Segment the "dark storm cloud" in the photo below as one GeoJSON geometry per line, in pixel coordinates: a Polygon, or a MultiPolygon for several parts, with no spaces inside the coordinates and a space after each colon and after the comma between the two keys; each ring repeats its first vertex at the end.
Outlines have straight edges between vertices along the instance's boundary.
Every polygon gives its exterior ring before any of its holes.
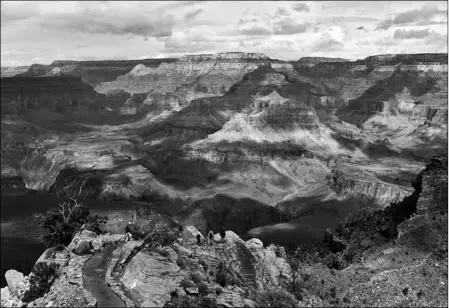
{"type": "Polygon", "coordinates": [[[136,11],[130,12],[118,12],[114,10],[109,10],[103,11],[84,8],[78,13],[70,13],[58,15],[40,21],[41,25],[46,28],[54,28],[56,27],[84,33],[97,34],[102,34],[123,35],[127,34],[145,37],[163,37],[172,35],[172,30],[176,23],[174,16],[170,14],[165,15],[161,14],[136,14],[136,11]]]}
{"type": "Polygon", "coordinates": [[[242,34],[250,36],[266,35],[270,35],[272,33],[270,29],[260,26],[256,26],[258,25],[243,29],[239,32],[242,34]]]}
{"type": "Polygon", "coordinates": [[[204,9],[200,9],[202,8],[198,9],[194,11],[190,12],[185,15],[185,20],[188,21],[195,19],[200,13],[204,12],[204,9]]]}
{"type": "Polygon", "coordinates": [[[397,15],[393,18],[386,20],[382,22],[378,25],[377,29],[386,30],[390,28],[391,26],[395,25],[414,24],[414,23],[418,24],[434,23],[430,20],[436,16],[447,16],[447,11],[440,9],[434,6],[429,6],[427,7],[423,7],[419,9],[415,9],[404,12],[397,15]]]}
{"type": "Polygon", "coordinates": [[[302,33],[306,32],[310,25],[309,23],[297,23],[294,19],[290,18],[288,18],[281,20],[276,26],[274,32],[275,34],[279,34],[286,35],[302,33]]]}
{"type": "Polygon", "coordinates": [[[403,30],[399,29],[395,31],[393,37],[395,39],[420,39],[428,37],[431,33],[432,32],[428,29],[418,30],[403,30]]]}
{"type": "Polygon", "coordinates": [[[309,6],[307,4],[303,3],[298,3],[294,5],[293,4],[293,9],[298,12],[303,12],[301,11],[309,12],[310,10],[309,6]]]}

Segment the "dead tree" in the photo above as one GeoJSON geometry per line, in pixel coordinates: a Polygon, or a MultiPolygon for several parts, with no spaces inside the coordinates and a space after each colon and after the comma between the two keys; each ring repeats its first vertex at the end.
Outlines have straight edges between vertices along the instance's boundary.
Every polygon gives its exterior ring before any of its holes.
{"type": "Polygon", "coordinates": [[[70,202],[63,202],[62,204],[58,204],[60,208],[59,211],[63,218],[63,220],[65,223],[69,223],[70,219],[71,219],[72,215],[76,210],[80,208],[81,204],[78,204],[76,199],[72,198],[69,198],[73,201],[72,205],[70,202]]]}

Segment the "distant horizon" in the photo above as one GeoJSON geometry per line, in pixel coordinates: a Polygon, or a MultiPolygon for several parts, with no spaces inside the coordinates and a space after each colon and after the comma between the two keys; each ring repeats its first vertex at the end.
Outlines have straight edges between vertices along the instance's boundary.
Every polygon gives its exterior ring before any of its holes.
{"type": "MultiPolygon", "coordinates": [[[[209,54],[202,53],[194,54],[185,54],[178,57],[156,58],[150,58],[152,57],[137,59],[132,58],[124,59],[109,59],[87,60],[65,59],[60,59],[52,60],[49,64],[39,63],[35,63],[13,66],[5,66],[1,65],[2,68],[15,67],[29,67],[33,65],[41,65],[48,66],[55,62],[60,61],[88,62],[98,62],[105,61],[103,62],[112,61],[140,61],[158,59],[179,59],[183,56],[211,55],[221,53],[240,53],[240,52],[230,51],[224,51],[226,52],[221,52],[209,54]]],[[[344,60],[348,62],[353,62],[366,59],[368,57],[376,56],[395,55],[407,55],[430,54],[444,54],[448,55],[448,52],[429,52],[427,53],[401,53],[379,54],[374,54],[361,58],[351,59],[343,58],[336,56],[304,56],[297,59],[291,60],[285,60],[277,58],[273,58],[268,56],[271,60],[278,60],[286,62],[294,62],[298,61],[303,58],[327,58],[340,59],[344,60]]],[[[241,52],[242,53],[253,53],[251,52],[241,52]]]]}
{"type": "Polygon", "coordinates": [[[76,59],[82,61],[175,58],[188,54],[210,54],[228,51],[265,53],[270,58],[293,62],[303,57],[334,57],[352,60],[364,58],[371,55],[392,54],[447,53],[447,1],[284,1],[261,1],[256,3],[251,1],[100,1],[1,1],[1,67],[28,66],[33,64],[50,63],[55,59],[76,59]]]}

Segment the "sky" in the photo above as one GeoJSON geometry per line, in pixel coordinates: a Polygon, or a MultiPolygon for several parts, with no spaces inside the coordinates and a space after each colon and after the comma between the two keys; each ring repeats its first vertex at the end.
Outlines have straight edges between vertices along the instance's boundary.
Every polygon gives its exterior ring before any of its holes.
{"type": "Polygon", "coordinates": [[[50,1],[1,1],[1,66],[14,66],[36,64],[49,64],[55,60],[91,60],[178,57],[182,55],[238,51],[263,53],[272,58],[284,60],[297,60],[302,57],[310,56],[336,57],[354,60],[377,54],[406,53],[447,53],[447,1],[441,1],[265,1],[122,1],[50,1]]]}

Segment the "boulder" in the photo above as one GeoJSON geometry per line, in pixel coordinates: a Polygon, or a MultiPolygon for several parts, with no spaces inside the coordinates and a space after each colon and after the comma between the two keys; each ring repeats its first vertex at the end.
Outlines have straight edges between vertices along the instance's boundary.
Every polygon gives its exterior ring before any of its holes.
{"type": "Polygon", "coordinates": [[[88,242],[83,240],[79,242],[74,250],[74,254],[75,253],[79,255],[82,255],[90,253],[91,244],[88,242]]]}
{"type": "Polygon", "coordinates": [[[201,233],[196,227],[192,226],[186,226],[183,230],[182,235],[181,233],[182,244],[185,245],[193,245],[197,243],[197,239],[196,238],[197,234],[200,234],[202,240],[204,240],[204,236],[201,233]]]}
{"type": "Polygon", "coordinates": [[[10,292],[9,287],[3,287],[5,288],[1,288],[1,307],[5,307],[7,302],[8,302],[14,299],[11,293],[10,292]]]}
{"type": "Polygon", "coordinates": [[[180,244],[175,243],[173,246],[174,250],[181,256],[191,257],[193,254],[193,252],[191,250],[179,245],[180,244]]]}
{"type": "Polygon", "coordinates": [[[131,297],[134,292],[147,301],[141,307],[156,307],[163,306],[171,297],[171,292],[177,288],[183,278],[179,274],[180,268],[176,264],[166,261],[166,258],[161,258],[159,253],[156,252],[148,254],[148,253],[139,252],[130,262],[127,266],[120,280],[126,288],[131,290],[131,297]]]}
{"type": "Polygon", "coordinates": [[[243,302],[243,307],[248,307],[252,308],[253,307],[257,307],[257,303],[254,301],[250,299],[244,299],[243,302]]]}
{"type": "Polygon", "coordinates": [[[98,236],[95,232],[88,230],[83,230],[81,234],[81,236],[85,237],[96,238],[98,236]]]}
{"type": "Polygon", "coordinates": [[[20,298],[20,297],[27,288],[27,285],[26,280],[23,274],[13,269],[9,270],[5,273],[5,277],[8,285],[9,290],[12,295],[17,297],[20,298]]]}
{"type": "Polygon", "coordinates": [[[247,241],[246,244],[248,247],[252,247],[254,249],[259,249],[263,248],[263,243],[260,239],[254,238],[247,241]]]}

